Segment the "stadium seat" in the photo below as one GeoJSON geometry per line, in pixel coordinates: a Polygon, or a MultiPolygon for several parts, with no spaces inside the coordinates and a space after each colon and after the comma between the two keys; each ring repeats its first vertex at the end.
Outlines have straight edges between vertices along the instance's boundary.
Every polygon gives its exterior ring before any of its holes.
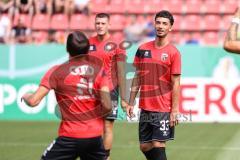
{"type": "Polygon", "coordinates": [[[181,14],[182,12],[183,1],[181,0],[167,0],[169,1],[164,2],[168,5],[166,6],[171,13],[176,14],[181,14]]]}
{"type": "Polygon", "coordinates": [[[48,30],[50,27],[50,19],[48,15],[43,14],[40,14],[36,15],[33,17],[32,28],[34,30],[48,30]]]}
{"type": "Polygon", "coordinates": [[[110,29],[113,30],[123,30],[125,22],[125,17],[121,15],[112,15],[110,19],[111,27],[110,29]]]}
{"type": "Polygon", "coordinates": [[[172,15],[174,16],[174,20],[173,29],[175,31],[177,31],[181,30],[181,25],[182,19],[183,19],[181,15],[172,15]]]}
{"type": "Polygon", "coordinates": [[[225,30],[229,29],[231,22],[233,16],[231,15],[224,15],[222,19],[222,29],[225,30]]]}
{"type": "Polygon", "coordinates": [[[66,15],[62,14],[55,14],[57,15],[53,15],[51,20],[50,27],[51,29],[60,30],[64,30],[68,29],[69,25],[68,23],[68,19],[66,15]]]}
{"type": "Polygon", "coordinates": [[[46,31],[33,31],[32,33],[32,37],[34,42],[40,44],[38,43],[43,43],[47,41],[48,37],[48,32],[46,31]]]}
{"type": "Polygon", "coordinates": [[[203,37],[203,41],[205,45],[217,45],[219,43],[219,39],[218,32],[215,32],[212,31],[208,32],[204,32],[203,37]]]}
{"type": "Polygon", "coordinates": [[[88,26],[88,30],[95,30],[95,23],[94,25],[95,21],[95,15],[91,15],[89,19],[88,17],[88,24],[87,22],[88,26]]]}
{"type": "Polygon", "coordinates": [[[96,13],[107,12],[107,14],[109,9],[108,8],[108,4],[101,3],[97,4],[99,3],[93,3],[92,6],[91,11],[96,14],[96,13]]]}
{"type": "Polygon", "coordinates": [[[204,30],[220,30],[221,28],[221,19],[219,15],[205,15],[203,19],[204,25],[204,30]]]}
{"type": "Polygon", "coordinates": [[[169,37],[169,41],[174,44],[178,44],[182,43],[182,37],[181,32],[176,32],[172,31],[174,32],[170,32],[169,37]]]}
{"type": "Polygon", "coordinates": [[[185,44],[188,40],[193,39],[198,41],[200,45],[202,41],[202,33],[200,32],[186,32],[182,34],[182,38],[181,42],[185,44]]]}
{"type": "Polygon", "coordinates": [[[180,29],[187,31],[198,31],[202,30],[203,26],[203,24],[202,17],[199,15],[186,15],[183,19],[181,25],[182,28],[180,29]]]}
{"type": "Polygon", "coordinates": [[[185,3],[184,7],[183,8],[183,12],[187,14],[198,14],[202,12],[202,8],[203,2],[202,0],[186,0],[185,3]]]}
{"type": "Polygon", "coordinates": [[[146,0],[148,1],[143,1],[141,5],[142,5],[142,11],[143,9],[142,13],[150,14],[154,14],[164,8],[167,9],[169,9],[166,7],[168,7],[166,3],[162,1],[156,0],[146,0]]]}
{"type": "Polygon", "coordinates": [[[126,7],[126,11],[131,14],[140,14],[144,13],[144,2],[143,2],[140,0],[126,0],[125,3],[126,1],[125,5],[126,7]]]}
{"type": "Polygon", "coordinates": [[[118,42],[124,40],[124,36],[122,32],[116,32],[112,34],[112,38],[113,40],[118,42]]]}
{"type": "Polygon", "coordinates": [[[112,0],[108,6],[107,8],[107,12],[111,14],[121,14],[125,13],[126,10],[125,11],[125,7],[126,9],[124,1],[122,0],[112,0]]]}
{"type": "Polygon", "coordinates": [[[70,29],[75,30],[81,29],[84,30],[88,29],[88,20],[86,16],[82,14],[75,14],[71,16],[70,25],[70,29]]]}
{"type": "Polygon", "coordinates": [[[236,3],[237,5],[237,1],[235,0],[223,0],[223,5],[222,3],[223,7],[223,13],[226,14],[233,14],[237,7],[236,3]]]}
{"type": "Polygon", "coordinates": [[[19,17],[20,19],[21,17],[22,21],[26,27],[31,28],[31,19],[29,15],[27,14],[21,14],[19,15],[14,17],[13,26],[17,25],[19,17]]]}
{"type": "Polygon", "coordinates": [[[223,3],[219,0],[206,0],[205,2],[204,0],[203,7],[203,13],[209,14],[211,13],[215,14],[219,14],[222,13],[223,9],[223,6],[220,4],[223,3]]]}

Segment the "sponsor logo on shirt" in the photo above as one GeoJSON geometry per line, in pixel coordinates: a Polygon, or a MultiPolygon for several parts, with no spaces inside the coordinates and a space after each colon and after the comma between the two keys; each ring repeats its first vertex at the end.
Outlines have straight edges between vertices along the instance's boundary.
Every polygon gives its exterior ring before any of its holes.
{"type": "Polygon", "coordinates": [[[151,58],[152,57],[151,54],[151,50],[138,50],[136,54],[137,57],[142,58],[151,58]]]}

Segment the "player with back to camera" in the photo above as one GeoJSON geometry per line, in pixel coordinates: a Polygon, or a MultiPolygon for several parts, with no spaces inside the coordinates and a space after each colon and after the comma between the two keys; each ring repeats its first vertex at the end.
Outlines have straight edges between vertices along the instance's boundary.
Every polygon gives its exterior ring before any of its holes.
{"type": "Polygon", "coordinates": [[[111,103],[109,91],[107,84],[108,83],[101,68],[101,60],[97,61],[88,55],[89,47],[89,42],[86,36],[81,32],[73,32],[68,35],[66,48],[69,55],[69,60],[65,63],[53,67],[44,75],[36,92],[25,94],[22,98],[28,105],[33,107],[38,105],[51,89],[54,90],[60,111],[61,115],[61,122],[59,127],[58,136],[49,146],[43,154],[41,158],[43,160],[74,160],[79,157],[83,160],[105,160],[106,154],[102,139],[103,128],[104,124],[104,119],[103,117],[111,111],[111,103]]]}

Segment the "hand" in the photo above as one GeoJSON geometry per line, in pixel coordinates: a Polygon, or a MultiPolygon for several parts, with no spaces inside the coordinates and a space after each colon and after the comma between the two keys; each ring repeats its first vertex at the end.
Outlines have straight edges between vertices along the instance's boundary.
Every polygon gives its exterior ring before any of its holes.
{"type": "Polygon", "coordinates": [[[126,108],[128,104],[127,103],[126,101],[122,100],[121,101],[121,106],[123,111],[126,112],[126,108]]]}
{"type": "Polygon", "coordinates": [[[170,114],[170,127],[171,127],[175,126],[179,124],[178,116],[179,112],[177,111],[172,111],[170,114]]]}
{"type": "Polygon", "coordinates": [[[23,101],[27,104],[29,105],[28,100],[32,95],[32,93],[28,93],[24,94],[21,98],[21,103],[23,101]]]}
{"type": "Polygon", "coordinates": [[[127,105],[126,108],[127,116],[131,119],[136,116],[134,114],[133,112],[134,106],[132,105],[127,105]]]}

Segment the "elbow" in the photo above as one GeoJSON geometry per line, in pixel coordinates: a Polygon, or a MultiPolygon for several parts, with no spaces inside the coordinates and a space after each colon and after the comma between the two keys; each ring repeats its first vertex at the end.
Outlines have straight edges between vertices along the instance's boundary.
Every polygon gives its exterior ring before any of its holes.
{"type": "Polygon", "coordinates": [[[231,48],[228,42],[225,42],[223,47],[225,51],[230,52],[231,52],[231,48]]]}
{"type": "Polygon", "coordinates": [[[27,104],[32,107],[36,107],[40,102],[41,101],[37,101],[30,99],[27,104]]]}

